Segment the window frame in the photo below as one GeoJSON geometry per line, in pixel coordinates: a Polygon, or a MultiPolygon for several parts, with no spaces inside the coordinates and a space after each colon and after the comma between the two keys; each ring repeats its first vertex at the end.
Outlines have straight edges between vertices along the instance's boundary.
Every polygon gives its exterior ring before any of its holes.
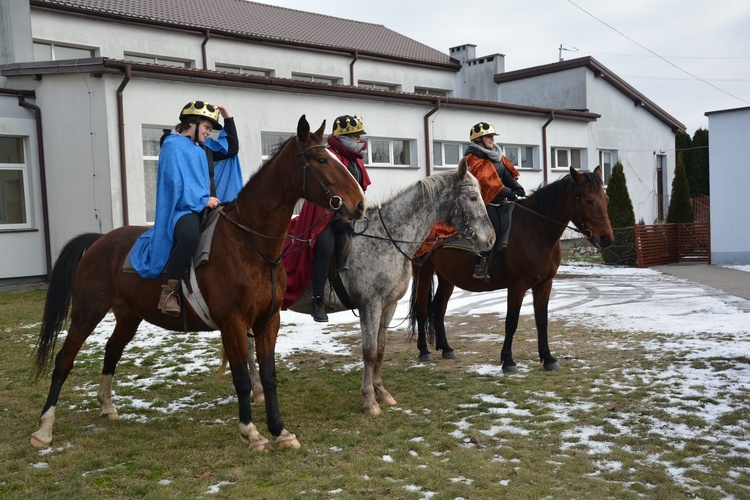
{"type": "MultiPolygon", "coordinates": [[[[6,231],[27,230],[33,228],[33,214],[31,204],[31,183],[29,167],[28,142],[28,136],[23,136],[3,135],[2,138],[6,138],[15,139],[21,142],[16,144],[23,157],[19,163],[0,163],[0,171],[5,172],[19,172],[19,177],[22,184],[21,188],[15,193],[22,198],[18,203],[21,210],[22,222],[0,222],[0,231],[6,231]]],[[[3,221],[7,218],[6,205],[5,181],[0,178],[0,217],[3,221]]]]}
{"type": "Polygon", "coordinates": [[[415,86],[414,89],[414,93],[420,95],[427,95],[441,97],[449,97],[450,91],[445,89],[441,89],[415,86]]]}
{"type": "Polygon", "coordinates": [[[611,177],[613,167],[617,163],[618,159],[617,150],[609,149],[600,149],[598,152],[599,165],[602,169],[604,185],[606,186],[608,182],[611,177]],[[609,167],[606,167],[604,160],[605,155],[610,155],[609,163],[609,167]]]}
{"type": "Polygon", "coordinates": [[[391,83],[379,82],[370,81],[362,80],[358,80],[357,87],[377,90],[394,92],[399,91],[400,85],[391,83]]]}
{"type": "Polygon", "coordinates": [[[465,142],[457,141],[433,141],[433,165],[435,168],[448,169],[452,169],[457,168],[459,162],[464,155],[465,151],[469,144],[465,142]],[[447,156],[446,151],[446,146],[458,148],[458,159],[456,163],[447,163],[446,160],[447,156]],[[437,156],[434,149],[440,144],[440,154],[441,152],[440,164],[436,160],[437,156]]]}
{"type": "Polygon", "coordinates": [[[383,137],[375,137],[367,136],[368,145],[365,157],[363,161],[368,168],[375,167],[416,168],[415,141],[410,139],[393,138],[383,137]],[[387,142],[388,148],[388,162],[373,162],[373,154],[375,151],[375,142],[387,142]],[[395,152],[399,148],[395,148],[394,145],[400,143],[401,151],[406,151],[406,156],[405,163],[396,163],[395,152]]]}
{"type": "Polygon", "coordinates": [[[267,77],[274,77],[274,70],[270,69],[244,66],[238,65],[219,63],[215,63],[214,68],[215,71],[222,71],[237,74],[267,77]]]}
{"type": "Polygon", "coordinates": [[[513,164],[517,169],[532,170],[535,168],[535,157],[534,150],[535,146],[522,144],[502,144],[501,146],[505,155],[513,164]],[[516,157],[520,156],[520,165],[517,161],[513,162],[512,158],[508,154],[509,149],[514,149],[518,151],[516,157]],[[524,165],[525,162],[530,163],[530,165],[524,165]]]}
{"type": "Polygon", "coordinates": [[[99,49],[95,47],[63,43],[59,43],[47,40],[42,40],[34,39],[32,42],[32,48],[34,61],[52,61],[78,59],[95,58],[99,49]],[[86,56],[71,58],[61,58],[57,56],[57,49],[75,50],[89,52],[86,56]],[[39,45],[49,47],[49,54],[52,59],[37,59],[39,45]]]}
{"type": "Polygon", "coordinates": [[[125,61],[147,64],[153,64],[172,67],[178,67],[190,69],[194,68],[194,60],[148,54],[132,52],[124,52],[123,57],[125,61]]]}
{"type": "Polygon", "coordinates": [[[551,152],[552,170],[567,170],[572,166],[578,170],[587,170],[585,161],[586,157],[586,148],[560,147],[552,147],[551,152]],[[559,165],[559,159],[563,152],[566,159],[566,165],[562,166],[559,165]]]}
{"type": "Polygon", "coordinates": [[[291,79],[293,80],[302,81],[314,83],[320,83],[330,85],[335,85],[341,83],[341,78],[337,77],[305,73],[301,73],[291,72],[291,79]]]}

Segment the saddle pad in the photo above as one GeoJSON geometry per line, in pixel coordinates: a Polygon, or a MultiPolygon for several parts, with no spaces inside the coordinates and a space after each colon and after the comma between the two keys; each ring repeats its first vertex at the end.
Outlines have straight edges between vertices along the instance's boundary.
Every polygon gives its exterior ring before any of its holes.
{"type": "MultiPolygon", "coordinates": [[[[512,213],[516,203],[503,203],[498,205],[490,205],[493,209],[497,210],[499,222],[499,227],[494,227],[495,232],[497,237],[495,245],[493,249],[499,251],[507,247],[511,227],[512,213]]],[[[442,246],[445,248],[458,249],[473,252],[470,241],[463,239],[447,242],[442,246]]]]}
{"type": "MultiPolygon", "coordinates": [[[[193,257],[193,264],[196,268],[205,263],[209,260],[213,236],[219,216],[220,209],[211,212],[207,220],[204,224],[200,237],[198,246],[193,257]]],[[[136,272],[133,268],[130,259],[130,252],[128,252],[123,264],[123,272],[128,272],[132,273],[136,272]]]]}

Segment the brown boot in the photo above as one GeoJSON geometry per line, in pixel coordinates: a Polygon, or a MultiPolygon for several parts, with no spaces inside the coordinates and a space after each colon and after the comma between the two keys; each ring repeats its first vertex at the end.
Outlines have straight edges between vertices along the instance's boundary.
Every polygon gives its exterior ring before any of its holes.
{"type": "Polygon", "coordinates": [[[175,316],[180,315],[179,293],[178,289],[179,285],[179,280],[173,279],[169,279],[165,285],[162,285],[162,289],[159,301],[158,307],[161,312],[168,315],[175,316]]]}
{"type": "Polygon", "coordinates": [[[479,254],[477,262],[475,266],[473,274],[473,278],[481,280],[485,282],[490,282],[489,269],[489,259],[486,255],[479,254]]]}

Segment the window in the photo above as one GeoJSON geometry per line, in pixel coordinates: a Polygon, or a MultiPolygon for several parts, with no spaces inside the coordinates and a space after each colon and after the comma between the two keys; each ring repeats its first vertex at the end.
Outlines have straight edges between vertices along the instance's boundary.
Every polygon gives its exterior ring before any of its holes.
{"type": "Polygon", "coordinates": [[[27,168],[24,147],[24,139],[20,137],[6,137],[0,136],[0,229],[6,229],[25,228],[29,227],[28,215],[29,211],[28,202],[28,193],[27,168]]]}
{"type": "Polygon", "coordinates": [[[226,65],[220,64],[215,64],[215,71],[221,71],[239,74],[259,76],[269,77],[273,77],[273,71],[268,69],[254,68],[247,67],[226,65]]]}
{"type": "Polygon", "coordinates": [[[552,148],[552,168],[563,168],[567,169],[572,166],[577,169],[582,169],[586,167],[581,163],[584,156],[581,149],[556,148],[552,148]]]}
{"type": "Polygon", "coordinates": [[[617,161],[617,151],[611,150],[599,150],[599,164],[603,170],[604,180],[604,185],[608,184],[612,171],[612,168],[617,161]]]}
{"type": "Polygon", "coordinates": [[[433,143],[433,162],[434,166],[451,167],[456,167],[463,156],[467,145],[463,143],[451,142],[436,142],[433,143]]]}
{"type": "Polygon", "coordinates": [[[271,133],[261,133],[262,156],[262,160],[266,161],[276,152],[277,148],[293,135],[292,133],[287,134],[271,133]]]}
{"type": "Polygon", "coordinates": [[[192,66],[191,61],[187,60],[176,59],[150,55],[136,54],[131,54],[125,53],[123,58],[127,61],[142,63],[156,64],[168,66],[187,68],[191,68],[192,66]]]}
{"type": "Polygon", "coordinates": [[[424,95],[429,95],[443,97],[447,97],[449,92],[446,90],[422,87],[414,87],[414,93],[424,95]]]}
{"type": "Polygon", "coordinates": [[[398,91],[398,85],[385,83],[370,82],[358,80],[358,86],[362,88],[369,88],[378,90],[393,91],[398,91]]]}
{"type": "Polygon", "coordinates": [[[509,159],[514,166],[522,168],[534,168],[534,156],[533,154],[534,150],[533,146],[511,145],[504,145],[503,148],[505,156],[509,159]]]}
{"type": "Polygon", "coordinates": [[[383,138],[368,138],[367,157],[364,162],[368,165],[382,166],[380,165],[397,166],[412,166],[411,155],[411,149],[412,145],[411,141],[407,140],[383,138]]]}
{"type": "Polygon", "coordinates": [[[155,219],[156,193],[157,178],[158,158],[160,150],[160,139],[163,134],[163,129],[167,129],[170,127],[153,127],[143,126],[142,131],[143,161],[144,177],[145,208],[146,218],[147,223],[153,223],[155,219]]]}
{"type": "Polygon", "coordinates": [[[317,75],[304,74],[296,73],[292,73],[291,78],[294,80],[310,82],[317,83],[322,83],[330,85],[339,84],[339,78],[317,75]]]}
{"type": "Polygon", "coordinates": [[[46,61],[76,59],[91,58],[96,56],[96,49],[58,44],[50,42],[33,41],[34,61],[46,61]]]}

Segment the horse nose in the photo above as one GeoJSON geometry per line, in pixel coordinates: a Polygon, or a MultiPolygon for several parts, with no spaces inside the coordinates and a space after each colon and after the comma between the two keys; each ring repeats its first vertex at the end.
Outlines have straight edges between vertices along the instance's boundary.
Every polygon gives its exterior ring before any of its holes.
{"type": "Polygon", "coordinates": [[[365,205],[364,201],[360,201],[357,206],[355,217],[357,219],[361,219],[364,215],[365,209],[365,205]]]}
{"type": "Polygon", "coordinates": [[[609,246],[613,243],[613,240],[607,236],[602,236],[600,239],[600,244],[602,248],[605,248],[609,246]]]}

